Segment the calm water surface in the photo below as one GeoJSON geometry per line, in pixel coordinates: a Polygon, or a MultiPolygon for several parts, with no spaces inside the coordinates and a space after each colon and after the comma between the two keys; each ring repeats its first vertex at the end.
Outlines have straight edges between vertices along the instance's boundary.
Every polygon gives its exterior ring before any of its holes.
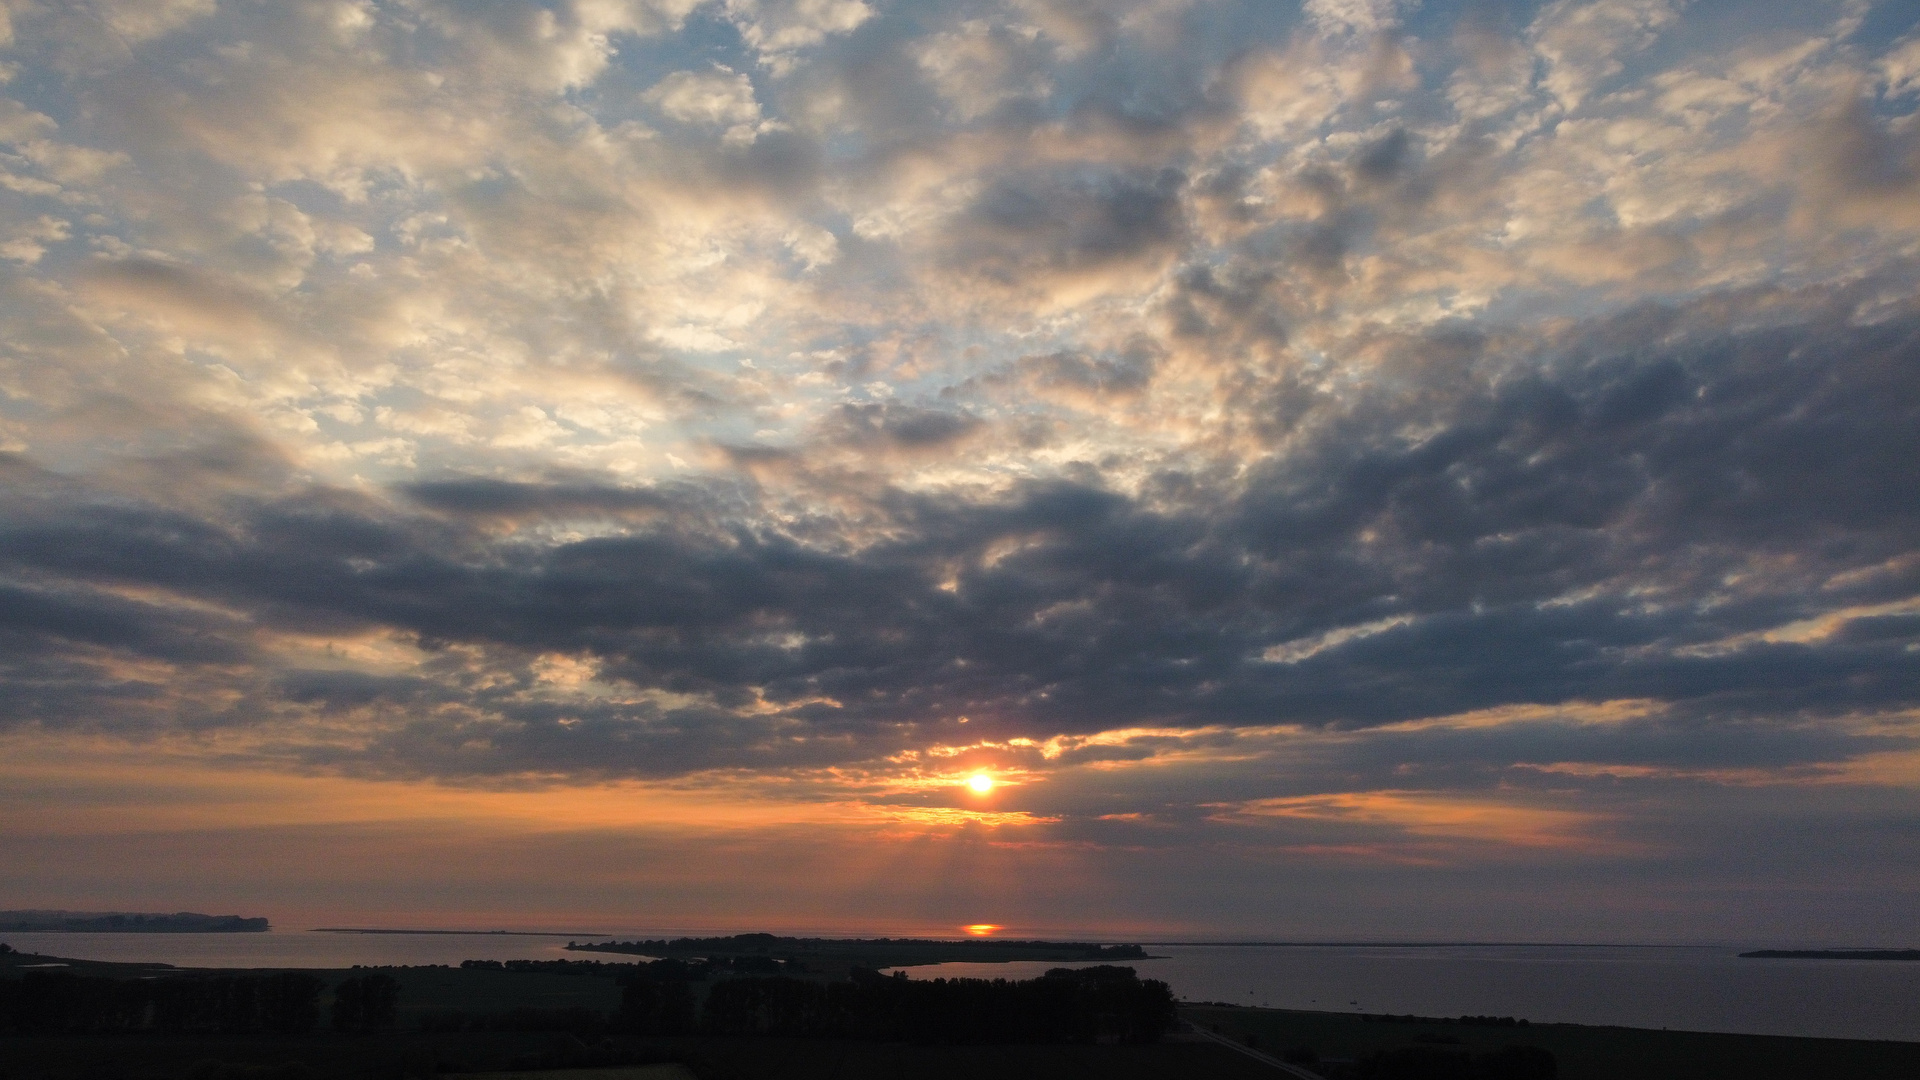
{"type": "MultiPolygon", "coordinates": [[[[1292,1008],[1455,1016],[1466,1014],[1512,1015],[1538,1021],[1751,1033],[1920,1041],[1920,963],[1856,961],[1775,961],[1738,959],[1738,948],[1502,946],[1382,947],[1152,946],[1149,951],[1164,958],[1133,963],[1143,976],[1165,980],[1181,998],[1292,1008]]],[[[107,961],[157,962],[200,967],[348,967],[354,965],[457,964],[464,959],[598,958],[565,952],[566,936],[356,934],[274,931],[252,934],[0,934],[0,939],[23,951],[107,961]]],[[[910,976],[1032,978],[1059,964],[1022,962],[1005,964],[948,964],[907,969],[910,976]]]]}

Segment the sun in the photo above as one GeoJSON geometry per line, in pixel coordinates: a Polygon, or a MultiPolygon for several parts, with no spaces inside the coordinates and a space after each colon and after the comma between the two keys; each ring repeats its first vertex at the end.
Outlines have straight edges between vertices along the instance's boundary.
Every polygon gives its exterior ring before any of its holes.
{"type": "Polygon", "coordinates": [[[974,792],[983,794],[988,792],[993,788],[995,781],[985,773],[976,773],[967,780],[967,784],[974,792]]]}

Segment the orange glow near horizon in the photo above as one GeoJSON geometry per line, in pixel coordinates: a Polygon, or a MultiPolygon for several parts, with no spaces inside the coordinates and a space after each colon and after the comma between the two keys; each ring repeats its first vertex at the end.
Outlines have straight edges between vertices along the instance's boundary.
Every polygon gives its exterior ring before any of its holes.
{"type": "Polygon", "coordinates": [[[1488,842],[1514,848],[1550,848],[1593,851],[1630,850],[1629,846],[1597,833],[1606,823],[1604,814],[1535,806],[1495,799],[1412,791],[1380,790],[1287,798],[1260,799],[1225,808],[1216,821],[1237,817],[1273,817],[1390,827],[1413,836],[1452,840],[1488,842]]]}
{"type": "Polygon", "coordinates": [[[962,928],[969,936],[982,937],[990,936],[1002,928],[999,924],[971,924],[962,928]]]}
{"type": "MultiPolygon", "coordinates": [[[[907,806],[869,801],[872,788],[857,781],[835,790],[832,777],[809,777],[782,789],[720,775],[657,783],[617,780],[571,785],[530,782],[489,787],[324,774],[290,775],[270,761],[240,764],[251,748],[246,742],[159,740],[134,748],[93,737],[57,737],[37,733],[0,738],[0,814],[12,827],[45,836],[203,829],[418,823],[519,834],[574,830],[640,830],[654,834],[749,834],[765,829],[837,827],[860,830],[882,827],[906,835],[940,834],[969,824],[994,828],[1054,823],[1058,818],[956,806],[907,806]],[[210,746],[231,755],[225,764],[205,759],[210,746]]],[[[1000,783],[982,771],[958,779],[969,791],[986,794],[1000,783]]]]}

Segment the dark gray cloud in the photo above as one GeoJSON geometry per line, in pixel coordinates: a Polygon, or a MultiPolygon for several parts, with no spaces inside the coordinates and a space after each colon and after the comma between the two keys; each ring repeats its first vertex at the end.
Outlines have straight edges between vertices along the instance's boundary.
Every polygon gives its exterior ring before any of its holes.
{"type": "Polygon", "coordinates": [[[955,253],[972,270],[1011,284],[1028,274],[1067,273],[1170,254],[1184,229],[1178,193],[1186,178],[1173,169],[1145,175],[1093,167],[1076,176],[1073,172],[1002,178],[981,195],[958,224],[954,237],[955,253]]]}
{"type": "MultiPolygon", "coordinates": [[[[1123,726],[1375,725],[1504,706],[1649,698],[1681,709],[1676,718],[1833,716],[1912,708],[1920,670],[1913,614],[1864,611],[1916,592],[1909,463],[1920,458],[1920,340],[1911,321],[1848,328],[1825,317],[1743,334],[1673,333],[1689,312],[1622,315],[1503,365],[1486,344],[1407,341],[1371,389],[1311,406],[1292,423],[1293,451],[1233,482],[1160,506],[1085,482],[1027,482],[997,496],[959,498],[883,489],[855,515],[874,539],[797,539],[740,494],[695,483],[623,489],[576,480],[414,482],[399,501],[324,487],[168,503],[64,483],[57,498],[12,494],[0,540],[10,587],[2,605],[13,655],[70,667],[97,653],[158,659],[210,678],[255,654],[254,635],[393,632],[433,652],[479,650],[401,678],[285,669],[266,686],[233,676],[266,717],[294,709],[343,714],[377,705],[410,718],[365,750],[400,770],[665,772],[760,762],[865,760],[966,714],[982,735],[1044,739],[1123,726]],[[541,700],[525,665],[544,653],[586,657],[612,684],[700,697],[699,707],[541,700]],[[541,528],[596,518],[626,522],[621,534],[558,540],[541,528]],[[1759,637],[1786,625],[1856,608],[1817,636],[1759,637]],[[176,596],[234,613],[198,616],[176,596]]],[[[939,447],[979,426],[964,414],[879,404],[842,409],[826,440],[939,447]]],[[[39,678],[13,723],[92,723],[93,688],[39,678]]],[[[1057,356],[1040,365],[1057,378],[1092,366],[1057,356]]]]}
{"type": "Polygon", "coordinates": [[[952,443],[980,427],[978,418],[966,413],[887,403],[848,404],[837,407],[824,425],[824,438],[858,447],[888,445],[904,448],[938,448],[952,443]]]}

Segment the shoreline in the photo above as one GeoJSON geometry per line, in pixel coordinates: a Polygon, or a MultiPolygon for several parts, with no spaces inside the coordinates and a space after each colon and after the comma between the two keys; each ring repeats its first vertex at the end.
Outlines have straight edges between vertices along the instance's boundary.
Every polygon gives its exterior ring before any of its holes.
{"type": "Polygon", "coordinates": [[[532,931],[432,929],[349,928],[325,927],[309,929],[303,932],[320,933],[374,935],[494,936],[518,936],[568,938],[572,939],[589,938],[611,938],[615,935],[603,933],[588,933],[572,931],[532,931]]]}

